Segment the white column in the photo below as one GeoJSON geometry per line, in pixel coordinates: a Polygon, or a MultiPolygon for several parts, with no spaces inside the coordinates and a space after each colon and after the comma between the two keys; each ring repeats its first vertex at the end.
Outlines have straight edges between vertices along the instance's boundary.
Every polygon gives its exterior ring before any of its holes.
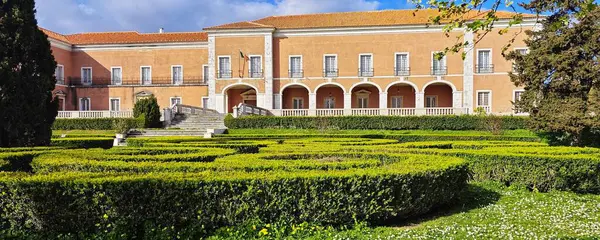
{"type": "Polygon", "coordinates": [[[317,103],[317,94],[315,93],[309,93],[309,116],[314,116],[316,115],[317,103]]]}
{"type": "Polygon", "coordinates": [[[465,108],[461,105],[463,105],[463,92],[459,91],[455,91],[457,92],[453,92],[453,108],[457,109],[458,108],[462,109],[465,108]]]}
{"type": "Polygon", "coordinates": [[[216,73],[216,62],[215,58],[216,53],[215,46],[215,36],[211,36],[209,33],[208,40],[208,62],[209,66],[208,89],[208,98],[209,96],[208,104],[208,108],[217,110],[222,113],[226,113],[227,112],[222,110],[224,109],[223,102],[217,104],[216,87],[216,83],[215,79],[216,73]]]}
{"type": "Polygon", "coordinates": [[[344,96],[344,115],[351,115],[352,103],[352,93],[345,93],[344,96]]]}
{"type": "MultiPolygon", "coordinates": [[[[266,94],[264,93],[257,93],[256,96],[257,103],[257,107],[264,108],[266,108],[265,104],[266,100],[265,98],[266,94]]],[[[272,99],[272,95],[270,95],[271,97],[272,99]]],[[[272,100],[271,103],[272,105],[272,100]]]]}
{"type": "Polygon", "coordinates": [[[379,95],[379,108],[382,109],[386,109],[388,104],[388,93],[386,92],[381,92],[379,95]]]}
{"type": "Polygon", "coordinates": [[[424,103],[425,97],[425,93],[423,92],[416,92],[415,95],[415,114],[418,115],[424,115],[426,114],[425,105],[425,101],[424,103]]]}
{"type": "Polygon", "coordinates": [[[379,114],[382,115],[388,115],[388,109],[387,111],[388,105],[388,93],[386,92],[380,92],[379,97],[379,107],[380,109],[379,114]]]}
{"type": "Polygon", "coordinates": [[[214,101],[213,100],[215,108],[214,109],[221,113],[227,113],[228,111],[226,104],[226,95],[222,94],[215,94],[214,101]]]}
{"type": "Polygon", "coordinates": [[[265,84],[264,103],[263,107],[267,109],[274,109],[273,102],[273,56],[272,52],[273,52],[272,42],[273,38],[272,33],[268,33],[270,34],[265,35],[264,46],[265,51],[264,55],[264,59],[265,64],[264,69],[265,84]]]}
{"type": "Polygon", "coordinates": [[[421,108],[425,108],[425,101],[424,103],[425,97],[425,93],[423,92],[416,92],[415,95],[415,106],[417,109],[421,108]]]}
{"type": "Polygon", "coordinates": [[[283,105],[281,104],[283,103],[282,99],[282,95],[277,93],[278,94],[273,94],[273,101],[274,99],[273,105],[273,109],[282,109],[283,105]]]}
{"type": "MultiPolygon", "coordinates": [[[[473,112],[474,100],[473,93],[474,95],[474,66],[473,68],[474,60],[474,36],[473,32],[469,31],[465,31],[464,36],[464,40],[470,44],[465,46],[464,50],[466,54],[463,63],[463,98],[465,103],[461,102],[454,106],[454,108],[468,108],[469,112],[473,112]]],[[[457,100],[453,103],[457,104],[457,100]]],[[[454,98],[456,99],[456,95],[454,98]]]]}

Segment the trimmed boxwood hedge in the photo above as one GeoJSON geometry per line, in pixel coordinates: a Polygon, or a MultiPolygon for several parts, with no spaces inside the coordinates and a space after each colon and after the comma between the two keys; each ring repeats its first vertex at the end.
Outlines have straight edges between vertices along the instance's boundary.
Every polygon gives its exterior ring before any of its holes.
{"type": "Polygon", "coordinates": [[[333,129],[364,129],[399,130],[413,130],[417,129],[426,130],[487,130],[490,118],[497,118],[501,129],[507,130],[522,129],[526,129],[528,117],[506,116],[486,116],[466,115],[456,116],[351,116],[329,117],[284,117],[262,116],[251,116],[239,118],[226,118],[225,125],[229,128],[233,129],[254,128],[285,128],[308,129],[330,128],[333,129]]]}
{"type": "Polygon", "coordinates": [[[51,140],[51,146],[57,146],[67,148],[82,148],[86,149],[93,148],[99,148],[108,149],[112,147],[114,143],[114,138],[101,137],[103,138],[61,138],[55,139],[57,138],[51,140]]]}
{"type": "MultiPolygon", "coordinates": [[[[98,236],[109,238],[140,238],[144,239],[165,238],[199,239],[217,228],[238,225],[254,221],[288,224],[298,224],[306,221],[326,225],[351,225],[358,221],[378,223],[393,219],[419,215],[450,201],[465,187],[468,174],[464,160],[451,157],[421,156],[408,156],[394,161],[390,160],[379,167],[324,170],[316,169],[277,170],[248,172],[244,170],[216,171],[209,170],[196,173],[183,173],[179,172],[139,174],[130,172],[118,173],[103,172],[97,173],[60,172],[27,176],[8,176],[0,174],[0,189],[4,190],[0,197],[0,235],[19,238],[24,236],[51,239],[67,236],[77,237],[98,236]]],[[[265,161],[276,162],[281,160],[270,159],[265,161]]]]}
{"type": "MultiPolygon", "coordinates": [[[[115,127],[116,122],[121,120],[118,118],[97,118],[95,119],[56,119],[52,127],[53,130],[116,130],[115,127]]],[[[144,128],[144,124],[145,122],[144,118],[126,118],[126,121],[129,121],[128,125],[137,128],[144,128]]]]}

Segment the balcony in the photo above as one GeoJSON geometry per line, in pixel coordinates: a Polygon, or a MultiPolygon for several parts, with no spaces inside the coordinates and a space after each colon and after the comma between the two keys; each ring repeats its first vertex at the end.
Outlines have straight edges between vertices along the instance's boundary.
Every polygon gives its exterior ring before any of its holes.
{"type": "Polygon", "coordinates": [[[374,69],[372,68],[364,68],[366,69],[359,68],[358,71],[358,76],[361,77],[373,77],[374,75],[374,69]]]}
{"type": "Polygon", "coordinates": [[[433,116],[456,115],[468,114],[468,108],[439,107],[437,108],[359,108],[345,109],[341,108],[327,109],[279,109],[269,110],[276,116],[433,116]]]}
{"type": "Polygon", "coordinates": [[[64,85],[65,84],[65,80],[64,77],[57,77],[56,80],[56,84],[60,85],[64,85]]]}
{"type": "Polygon", "coordinates": [[[492,73],[494,72],[494,68],[493,64],[487,64],[485,65],[476,65],[475,69],[476,71],[476,73],[492,73]]]}
{"type": "Polygon", "coordinates": [[[233,71],[229,70],[219,70],[217,73],[219,79],[227,79],[232,78],[233,74],[232,75],[233,71]]]}
{"type": "Polygon", "coordinates": [[[264,77],[263,72],[262,70],[256,71],[249,70],[248,75],[251,78],[262,78],[264,77]]]}
{"type": "Polygon", "coordinates": [[[304,71],[302,70],[289,70],[288,74],[289,78],[303,78],[304,76],[304,71]]]}
{"type": "Polygon", "coordinates": [[[323,73],[323,77],[338,77],[339,73],[338,74],[338,69],[331,69],[327,70],[324,70],[323,73]]]}
{"type": "Polygon", "coordinates": [[[431,75],[436,76],[448,75],[447,74],[447,67],[432,67],[431,70],[431,75]]]}
{"type": "Polygon", "coordinates": [[[409,67],[406,67],[402,68],[395,68],[395,72],[394,70],[395,76],[409,76],[410,74],[410,69],[409,67]]]}
{"type": "Polygon", "coordinates": [[[75,86],[107,86],[111,85],[122,86],[149,85],[198,85],[207,84],[204,77],[200,76],[196,77],[192,76],[182,78],[178,80],[170,77],[154,77],[148,81],[144,82],[141,78],[123,78],[119,80],[115,79],[94,77],[91,82],[83,82],[81,78],[76,77],[72,78],[69,78],[70,85],[75,86]]]}

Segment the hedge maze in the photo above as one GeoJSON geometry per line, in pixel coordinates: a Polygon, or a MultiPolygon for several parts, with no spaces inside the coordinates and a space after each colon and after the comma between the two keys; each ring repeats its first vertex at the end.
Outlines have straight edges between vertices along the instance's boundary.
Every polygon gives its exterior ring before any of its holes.
{"type": "Polygon", "coordinates": [[[175,237],[195,239],[204,237],[223,227],[243,225],[252,222],[287,224],[312,223],[325,226],[350,226],[359,221],[374,225],[420,216],[436,208],[453,203],[456,196],[465,189],[469,180],[494,180],[510,185],[521,185],[541,191],[562,190],[584,193],[600,193],[600,149],[553,147],[526,138],[521,141],[435,141],[407,142],[400,138],[371,136],[349,137],[344,135],[322,137],[226,135],[212,139],[189,137],[128,138],[128,147],[108,148],[103,145],[104,137],[61,139],[52,147],[28,149],[0,149],[0,236],[7,238],[33,237],[42,239],[59,238],[75,239],[86,238],[143,238],[162,239],[175,237]]]}

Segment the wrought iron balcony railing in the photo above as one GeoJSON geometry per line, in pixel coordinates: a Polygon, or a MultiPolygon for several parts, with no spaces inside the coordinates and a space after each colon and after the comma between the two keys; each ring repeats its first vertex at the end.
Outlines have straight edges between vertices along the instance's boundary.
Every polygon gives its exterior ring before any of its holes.
{"type": "Polygon", "coordinates": [[[65,80],[64,77],[56,77],[56,84],[63,85],[65,84],[65,80]]]}
{"type": "Polygon", "coordinates": [[[476,65],[475,69],[476,73],[493,73],[494,71],[494,65],[492,64],[488,64],[484,65],[476,65]]]}
{"type": "Polygon", "coordinates": [[[248,75],[248,77],[253,78],[262,78],[264,77],[263,72],[262,70],[258,71],[255,71],[249,70],[248,75]]]}
{"type": "Polygon", "coordinates": [[[395,76],[406,76],[410,75],[410,69],[409,67],[405,67],[403,68],[395,68],[395,76]]]}
{"type": "Polygon", "coordinates": [[[140,78],[129,78],[113,79],[109,78],[93,77],[90,82],[82,81],[82,78],[76,77],[69,78],[69,84],[73,86],[98,86],[119,85],[123,86],[144,85],[175,85],[198,84],[208,84],[203,77],[196,77],[190,76],[188,77],[183,77],[183,79],[173,79],[170,77],[154,77],[148,80],[144,81],[140,78]]]}
{"type": "Polygon", "coordinates": [[[219,70],[217,74],[218,74],[218,78],[224,79],[231,78],[232,78],[233,72],[230,70],[219,70]]]}
{"type": "Polygon", "coordinates": [[[338,77],[338,69],[328,69],[323,71],[323,77],[338,77]]]}
{"type": "Polygon", "coordinates": [[[302,70],[289,70],[288,74],[289,76],[289,78],[303,78],[304,76],[304,71],[302,70]]]}
{"type": "Polygon", "coordinates": [[[358,71],[358,76],[361,77],[373,77],[374,75],[374,70],[373,68],[365,69],[359,68],[358,71]]]}
{"type": "Polygon", "coordinates": [[[438,76],[443,75],[447,75],[447,67],[432,67],[431,70],[431,75],[438,76]]]}

